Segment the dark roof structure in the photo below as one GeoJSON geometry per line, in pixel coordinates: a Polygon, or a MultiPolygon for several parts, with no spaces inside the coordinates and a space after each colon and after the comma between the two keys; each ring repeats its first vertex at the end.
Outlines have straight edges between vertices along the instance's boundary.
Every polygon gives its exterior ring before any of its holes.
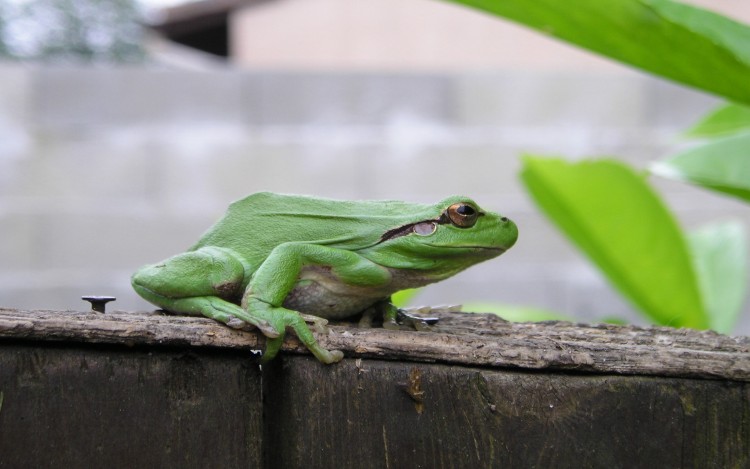
{"type": "Polygon", "coordinates": [[[257,4],[266,3],[273,0],[200,0],[162,9],[148,26],[166,38],[177,43],[221,57],[226,57],[230,56],[229,20],[230,14],[238,8],[257,4]]]}

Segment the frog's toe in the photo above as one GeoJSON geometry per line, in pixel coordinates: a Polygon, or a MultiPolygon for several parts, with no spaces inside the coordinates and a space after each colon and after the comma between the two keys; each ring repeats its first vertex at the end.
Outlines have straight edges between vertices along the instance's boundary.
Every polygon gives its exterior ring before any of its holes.
{"type": "Polygon", "coordinates": [[[236,305],[228,303],[223,302],[214,302],[213,307],[222,313],[223,322],[229,327],[236,329],[246,329],[254,327],[260,330],[266,337],[275,338],[279,336],[280,332],[275,328],[265,319],[254,316],[236,305]]]}
{"type": "Polygon", "coordinates": [[[282,346],[283,342],[283,337],[279,337],[273,339],[269,338],[266,342],[266,347],[261,358],[261,363],[266,363],[270,362],[274,358],[275,358],[282,346]]]}
{"type": "Polygon", "coordinates": [[[327,319],[316,316],[299,313],[300,317],[307,323],[309,323],[314,331],[321,334],[328,334],[329,332],[328,328],[325,326],[329,323],[327,319]]]}
{"type": "Polygon", "coordinates": [[[268,322],[263,321],[261,324],[255,326],[263,333],[263,335],[271,339],[279,338],[282,334],[268,322]]]}
{"type": "Polygon", "coordinates": [[[250,330],[257,328],[265,336],[269,338],[276,338],[280,336],[279,331],[268,322],[262,319],[256,318],[249,318],[251,317],[241,319],[233,316],[224,324],[232,328],[242,330],[250,330]]]}
{"type": "Polygon", "coordinates": [[[255,328],[252,325],[235,317],[231,317],[225,324],[229,327],[235,329],[241,330],[245,330],[251,328],[255,328]]]}
{"type": "Polygon", "coordinates": [[[321,357],[317,357],[321,360],[320,361],[326,364],[331,364],[336,363],[342,360],[344,356],[343,352],[339,350],[331,350],[327,352],[327,357],[325,354],[321,357]]]}
{"type": "MultiPolygon", "coordinates": [[[[225,324],[227,326],[233,329],[238,330],[245,332],[249,332],[253,331],[257,329],[263,332],[264,328],[260,328],[253,324],[235,317],[231,317],[225,324]]],[[[277,334],[277,332],[273,329],[266,329],[272,334],[277,334]]]]}
{"type": "Polygon", "coordinates": [[[324,318],[318,316],[301,313],[299,313],[300,317],[301,317],[308,323],[320,324],[320,325],[324,326],[328,324],[328,320],[324,318]]]}

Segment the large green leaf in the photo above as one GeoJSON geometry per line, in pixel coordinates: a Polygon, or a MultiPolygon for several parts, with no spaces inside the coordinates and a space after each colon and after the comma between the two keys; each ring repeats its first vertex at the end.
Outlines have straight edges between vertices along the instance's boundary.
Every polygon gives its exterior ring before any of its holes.
{"type": "Polygon", "coordinates": [[[684,134],[689,137],[706,138],[724,136],[746,130],[750,130],[750,107],[740,105],[733,103],[728,103],[723,105],[706,116],[699,122],[684,134]]]}
{"type": "Polygon", "coordinates": [[[653,173],[668,178],[685,181],[740,198],[750,202],[750,132],[746,132],[719,139],[713,140],[703,145],[686,150],[664,161],[655,163],[650,167],[653,173]]]}
{"type": "Polygon", "coordinates": [[[421,288],[412,288],[398,291],[391,296],[391,303],[395,306],[399,308],[403,308],[409,306],[412,300],[421,292],[421,288]]]}
{"type": "Polygon", "coordinates": [[[546,34],[664,77],[735,100],[750,105],[750,27],[707,10],[669,0],[452,0],[505,18],[538,30],[546,34]]]}
{"type": "Polygon", "coordinates": [[[698,282],[684,236],[672,215],[643,177],[621,162],[610,160],[587,161],[572,163],[561,160],[526,156],[521,174],[522,180],[541,209],[604,272],[610,282],[655,322],[666,325],[706,328],[710,325],[703,305],[698,282]]]}
{"type": "Polygon", "coordinates": [[[691,233],[688,237],[693,255],[704,300],[709,316],[711,328],[722,333],[730,333],[745,302],[748,273],[746,235],[742,224],[738,222],[725,222],[707,226],[691,233]]]}
{"type": "Polygon", "coordinates": [[[562,321],[569,321],[572,319],[562,314],[541,308],[524,306],[508,305],[491,302],[469,302],[463,304],[463,312],[488,313],[495,314],[508,321],[515,322],[535,322],[555,320],[562,321]]]}

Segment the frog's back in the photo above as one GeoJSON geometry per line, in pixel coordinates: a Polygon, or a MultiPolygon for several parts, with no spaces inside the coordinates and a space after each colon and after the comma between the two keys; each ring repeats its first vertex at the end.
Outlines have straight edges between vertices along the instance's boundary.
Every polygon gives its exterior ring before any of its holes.
{"type": "Polygon", "coordinates": [[[435,217],[433,206],[408,203],[397,201],[346,201],[262,192],[254,194],[232,203],[223,217],[209,229],[192,249],[208,246],[216,246],[230,248],[240,253],[248,260],[263,260],[275,246],[285,242],[308,242],[352,250],[370,246],[378,242],[382,234],[389,230],[416,220],[435,217]]]}

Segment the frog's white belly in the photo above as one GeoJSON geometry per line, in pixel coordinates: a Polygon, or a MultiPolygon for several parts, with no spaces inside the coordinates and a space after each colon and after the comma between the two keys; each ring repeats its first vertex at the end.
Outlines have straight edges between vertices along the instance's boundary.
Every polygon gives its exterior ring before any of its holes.
{"type": "Polygon", "coordinates": [[[422,286],[435,281],[427,278],[422,272],[414,270],[390,270],[392,278],[388,284],[381,286],[359,286],[347,284],[335,277],[327,267],[313,266],[304,268],[294,288],[287,296],[284,301],[283,306],[289,309],[329,319],[340,319],[356,315],[381,300],[386,299],[395,292],[404,289],[422,286]]]}

